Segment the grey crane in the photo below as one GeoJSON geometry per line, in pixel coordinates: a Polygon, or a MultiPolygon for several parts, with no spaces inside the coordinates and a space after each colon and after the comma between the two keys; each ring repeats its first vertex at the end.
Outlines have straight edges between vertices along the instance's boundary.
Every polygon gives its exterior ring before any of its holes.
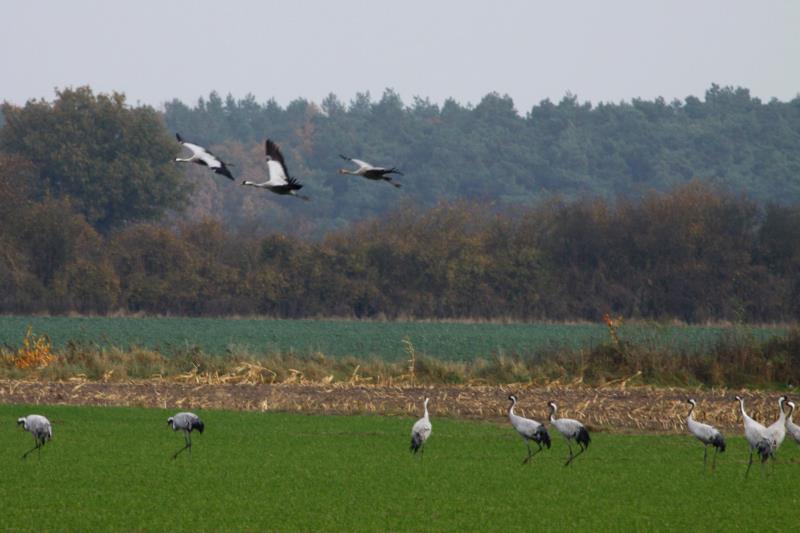
{"type": "Polygon", "coordinates": [[[429,416],[428,408],[429,398],[425,398],[424,403],[424,413],[423,417],[416,421],[412,427],[411,436],[411,441],[410,450],[415,454],[419,451],[421,459],[424,452],[424,445],[432,432],[432,428],[429,416]]]}
{"type": "Polygon", "coordinates": [[[564,466],[570,465],[573,460],[587,449],[591,441],[589,433],[585,426],[577,420],[565,418],[558,419],[555,417],[557,410],[556,404],[552,401],[547,403],[550,410],[550,422],[564,437],[567,441],[570,453],[569,457],[564,466]],[[576,441],[580,448],[580,450],[577,454],[573,454],[571,443],[572,439],[576,441]]]}
{"type": "Polygon", "coordinates": [[[707,463],[707,447],[709,444],[713,446],[715,450],[712,462],[712,470],[714,470],[717,453],[725,451],[726,445],[723,436],[720,431],[710,425],[695,421],[693,417],[693,411],[696,406],[696,401],[690,398],[686,401],[691,405],[687,418],[687,428],[690,433],[704,444],[704,468],[707,463]]]}
{"type": "Polygon", "coordinates": [[[267,162],[267,166],[268,180],[260,183],[249,181],[243,181],[241,185],[266,189],[276,194],[293,196],[303,200],[308,201],[309,197],[297,193],[303,186],[294,178],[290,176],[283,156],[278,146],[268,138],[265,143],[265,150],[267,162]]]}
{"type": "Polygon", "coordinates": [[[204,430],[204,424],[198,415],[190,412],[180,412],[167,419],[167,425],[171,426],[174,431],[183,431],[185,439],[185,446],[173,454],[172,458],[175,459],[182,452],[187,449],[191,452],[192,443],[191,438],[191,432],[195,430],[202,434],[204,430]]]}
{"type": "Polygon", "coordinates": [[[753,452],[756,451],[761,459],[762,467],[762,475],[764,472],[764,463],[773,455],[775,447],[775,441],[769,434],[767,428],[747,415],[745,411],[743,398],[737,395],[735,399],[739,402],[743,421],[745,437],[750,447],[750,453],[748,465],[745,476],[747,479],[753,460],[753,452]]]}
{"type": "Polygon", "coordinates": [[[388,168],[374,166],[364,161],[348,157],[340,154],[340,157],[357,165],[356,170],[340,169],[339,174],[345,174],[359,176],[372,180],[381,180],[386,181],[395,187],[400,188],[401,184],[394,182],[391,174],[404,175],[395,167],[388,168]]]}
{"type": "Polygon", "coordinates": [[[52,429],[50,421],[45,416],[33,414],[26,417],[18,418],[17,424],[23,426],[23,429],[31,433],[35,441],[35,446],[21,455],[24,460],[33,450],[38,450],[40,456],[41,449],[47,441],[52,440],[52,429]]]}
{"type": "Polygon", "coordinates": [[[796,406],[794,402],[789,401],[785,404],[791,407],[786,421],[786,429],[790,436],[800,445],[800,426],[793,423],[792,418],[793,411],[794,411],[796,406]]]}
{"type": "Polygon", "coordinates": [[[544,445],[549,449],[551,446],[551,440],[548,432],[545,426],[541,423],[532,419],[522,417],[514,413],[514,408],[517,402],[517,398],[514,394],[508,397],[511,402],[508,411],[508,416],[511,424],[524,440],[528,450],[528,456],[523,460],[522,464],[528,463],[533,456],[542,451],[544,445]],[[530,445],[531,439],[538,444],[538,450],[532,453],[530,445]]]}
{"type": "Polygon", "coordinates": [[[556,418],[556,412],[558,408],[554,402],[551,401],[546,403],[550,410],[550,422],[567,441],[567,445],[569,448],[569,458],[563,466],[569,466],[573,460],[589,448],[589,444],[592,440],[586,427],[578,421],[571,418],[556,418]],[[572,453],[572,442],[573,440],[579,444],[581,450],[575,454],[572,453]]]}
{"type": "Polygon", "coordinates": [[[233,176],[225,163],[208,150],[198,145],[184,141],[180,134],[176,133],[176,137],[179,143],[190,150],[193,154],[188,158],[176,158],[175,162],[192,162],[207,167],[216,173],[222,175],[231,180],[235,180],[233,176]]]}
{"type": "Polygon", "coordinates": [[[784,410],[784,404],[789,398],[784,395],[778,399],[779,411],[779,417],[774,423],[767,427],[767,431],[774,441],[775,448],[774,453],[782,444],[786,435],[786,414],[784,410]]]}

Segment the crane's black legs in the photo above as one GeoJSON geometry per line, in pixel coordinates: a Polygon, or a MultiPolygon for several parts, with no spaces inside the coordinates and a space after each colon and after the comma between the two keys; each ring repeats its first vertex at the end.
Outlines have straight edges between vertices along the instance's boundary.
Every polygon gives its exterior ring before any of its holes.
{"type": "Polygon", "coordinates": [[[191,455],[191,449],[192,445],[190,436],[187,432],[185,435],[185,446],[173,454],[172,459],[176,459],[179,454],[185,450],[189,449],[190,457],[191,455]]]}
{"type": "Polygon", "coordinates": [[[712,471],[716,470],[715,469],[715,464],[718,451],[718,448],[715,447],[715,449],[712,461],[712,471]]]}
{"type": "Polygon", "coordinates": [[[34,447],[27,451],[22,455],[22,459],[24,459],[32,452],[36,450],[40,450],[40,447],[38,443],[34,446],[34,447]]]}
{"type": "MultiPolygon", "coordinates": [[[[762,477],[766,477],[766,468],[765,464],[769,459],[771,455],[761,456],[761,467],[762,477]]],[[[753,449],[751,449],[750,454],[747,470],[746,469],[745,479],[747,479],[753,460],[753,449]]]]}
{"type": "Polygon", "coordinates": [[[22,456],[22,459],[24,459],[32,452],[36,450],[38,450],[38,455],[40,459],[41,453],[41,447],[44,445],[44,441],[34,437],[35,439],[35,446],[29,450],[25,452],[22,456]]]}
{"type": "Polygon", "coordinates": [[[523,465],[529,462],[532,456],[532,452],[530,446],[530,445],[526,440],[526,442],[528,453],[527,457],[522,461],[522,463],[523,465]]]}
{"type": "MultiPolygon", "coordinates": [[[[191,444],[189,443],[182,448],[173,454],[172,458],[175,459],[176,459],[178,455],[182,452],[187,449],[191,450],[191,446],[191,444]]],[[[190,455],[191,453],[191,451],[190,450],[190,455]]]]}
{"type": "Polygon", "coordinates": [[[523,460],[522,464],[524,464],[528,463],[533,456],[534,455],[532,452],[530,445],[528,441],[526,441],[526,442],[528,453],[527,457],[523,460]]]}
{"type": "Polygon", "coordinates": [[[570,456],[564,466],[569,466],[573,460],[583,453],[586,449],[583,445],[579,443],[580,450],[577,454],[573,454],[571,447],[572,446],[569,446],[570,454],[570,456]]]}
{"type": "Polygon", "coordinates": [[[707,445],[704,445],[704,469],[706,468],[707,464],[707,445]]]}
{"type": "Polygon", "coordinates": [[[522,464],[526,464],[527,463],[537,454],[543,450],[541,443],[538,443],[538,449],[534,452],[531,451],[530,443],[527,440],[526,442],[528,450],[528,456],[523,460],[522,464]]]}
{"type": "Polygon", "coordinates": [[[748,465],[745,476],[746,480],[747,479],[750,469],[752,465],[753,459],[753,452],[751,448],[748,465]]]}

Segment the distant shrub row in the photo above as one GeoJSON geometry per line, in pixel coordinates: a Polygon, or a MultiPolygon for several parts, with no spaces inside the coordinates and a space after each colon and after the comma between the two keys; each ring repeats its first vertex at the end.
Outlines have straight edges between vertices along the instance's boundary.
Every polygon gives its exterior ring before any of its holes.
{"type": "Polygon", "coordinates": [[[651,193],[640,200],[544,202],[514,211],[494,212],[491,206],[468,203],[442,204],[427,211],[408,205],[387,215],[334,232],[318,242],[278,233],[260,234],[229,230],[216,221],[181,224],[173,228],[138,223],[101,235],[72,210],[69,199],[31,200],[0,181],[0,313],[106,313],[118,311],[197,316],[234,315],[447,318],[511,318],[523,320],[599,320],[605,312],[636,318],[677,319],[691,323],[719,320],[758,322],[795,321],[800,317],[800,206],[763,206],[694,182],[665,194],[651,193]]]}

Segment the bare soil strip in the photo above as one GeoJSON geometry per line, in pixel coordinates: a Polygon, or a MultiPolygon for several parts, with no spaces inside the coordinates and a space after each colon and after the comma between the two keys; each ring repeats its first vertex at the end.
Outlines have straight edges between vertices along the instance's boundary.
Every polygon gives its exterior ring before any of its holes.
{"type": "MultiPolygon", "coordinates": [[[[368,386],[344,384],[188,384],[154,380],[124,383],[106,383],[82,381],[50,382],[0,380],[0,402],[7,404],[121,406],[177,409],[222,409],[337,414],[367,414],[419,416],[423,397],[430,397],[430,415],[499,421],[505,417],[509,394],[516,393],[520,400],[518,411],[526,416],[541,420],[546,418],[546,402],[553,399],[559,406],[559,415],[581,419],[592,429],[619,432],[685,432],[686,400],[690,395],[698,401],[697,417],[730,432],[739,429],[741,422],[734,396],[738,392],[726,390],[703,391],[638,387],[617,388],[501,386],[368,386]]],[[[758,420],[771,423],[778,415],[777,400],[780,392],[740,391],[749,414],[758,420]]]]}

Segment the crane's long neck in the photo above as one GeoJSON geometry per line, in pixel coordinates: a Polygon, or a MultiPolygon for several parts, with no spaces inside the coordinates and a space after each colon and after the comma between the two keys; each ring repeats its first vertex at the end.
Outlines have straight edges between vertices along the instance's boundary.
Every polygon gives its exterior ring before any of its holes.
{"type": "Polygon", "coordinates": [[[552,404],[548,407],[550,407],[550,416],[549,418],[551,422],[555,422],[556,419],[555,414],[556,416],[556,411],[557,409],[555,405],[552,404]]]}
{"type": "Polygon", "coordinates": [[[744,405],[744,401],[743,399],[739,399],[740,407],[742,415],[745,420],[749,418],[745,411],[744,405]]]}
{"type": "Polygon", "coordinates": [[[784,422],[785,422],[786,418],[786,414],[784,410],[784,399],[782,396],[779,400],[779,421],[784,422]]]}
{"type": "Polygon", "coordinates": [[[424,414],[423,416],[426,420],[427,419],[429,418],[429,414],[427,406],[428,402],[427,399],[424,403],[424,414]]]}
{"type": "Polygon", "coordinates": [[[693,419],[693,410],[695,406],[695,405],[690,403],[690,409],[687,415],[688,420],[689,419],[693,419]]]}
{"type": "Polygon", "coordinates": [[[511,404],[509,407],[508,411],[508,415],[511,417],[515,416],[514,409],[516,402],[515,400],[511,400],[511,404]]]}

